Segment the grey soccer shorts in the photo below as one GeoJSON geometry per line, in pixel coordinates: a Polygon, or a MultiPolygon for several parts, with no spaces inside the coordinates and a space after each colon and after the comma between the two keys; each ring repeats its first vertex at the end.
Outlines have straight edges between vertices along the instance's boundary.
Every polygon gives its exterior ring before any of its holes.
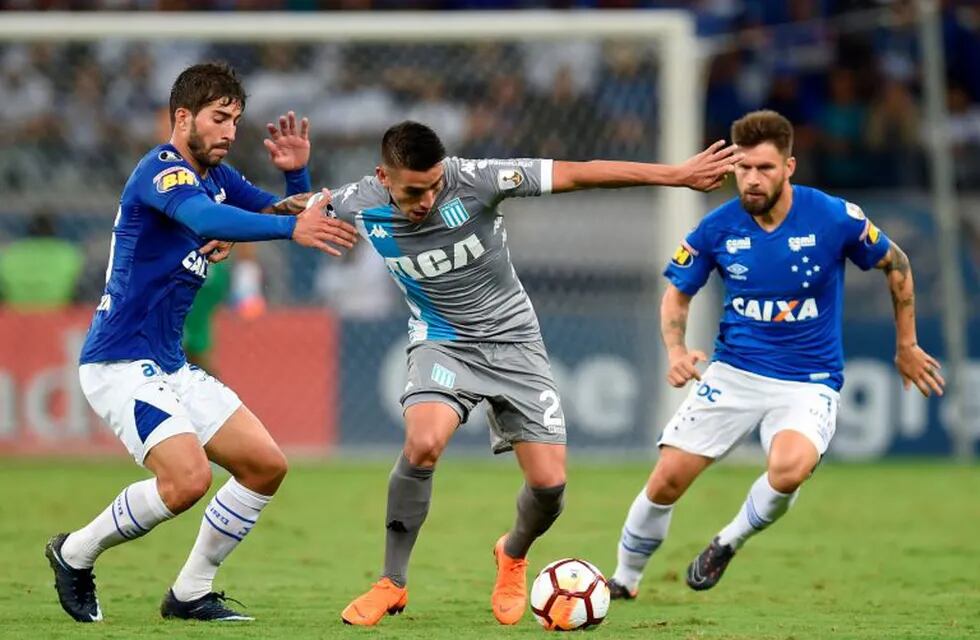
{"type": "Polygon", "coordinates": [[[494,454],[510,451],[514,442],[534,442],[566,444],[565,419],[544,344],[540,341],[517,343],[468,343],[423,341],[408,347],[408,382],[401,400],[403,409],[422,402],[441,402],[450,406],[458,413],[461,423],[465,423],[471,410],[482,400],[487,400],[491,445],[494,454]]]}

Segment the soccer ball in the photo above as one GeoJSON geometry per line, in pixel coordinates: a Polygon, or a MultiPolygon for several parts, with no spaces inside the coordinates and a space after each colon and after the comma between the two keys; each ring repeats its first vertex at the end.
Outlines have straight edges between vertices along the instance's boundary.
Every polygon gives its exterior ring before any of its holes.
{"type": "Polygon", "coordinates": [[[569,630],[582,629],[597,625],[602,622],[608,611],[610,595],[606,579],[594,565],[583,560],[568,558],[550,563],[544,567],[534,580],[530,596],[531,609],[539,623],[547,630],[569,630]]]}

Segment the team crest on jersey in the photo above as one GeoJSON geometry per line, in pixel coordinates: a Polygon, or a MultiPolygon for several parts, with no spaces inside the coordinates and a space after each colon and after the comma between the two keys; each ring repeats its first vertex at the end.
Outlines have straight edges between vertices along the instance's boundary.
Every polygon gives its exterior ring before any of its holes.
{"type": "Polygon", "coordinates": [[[498,188],[505,191],[515,189],[523,183],[524,177],[520,170],[516,169],[502,169],[498,171],[497,178],[497,184],[498,188]]]}
{"type": "Polygon", "coordinates": [[[182,160],[182,157],[177,153],[173,151],[169,150],[162,150],[158,155],[158,160],[165,162],[177,162],[182,160]]]}
{"type": "Polygon", "coordinates": [[[469,213],[459,198],[455,198],[439,207],[440,214],[448,227],[453,228],[459,227],[469,219],[469,213]]]}
{"type": "Polygon", "coordinates": [[[695,250],[685,243],[681,243],[672,256],[671,261],[675,266],[682,268],[688,268],[693,262],[694,258],[697,253],[695,250]]]}
{"type": "Polygon", "coordinates": [[[179,186],[196,186],[199,184],[197,178],[192,171],[185,167],[181,166],[176,166],[163,170],[154,177],[153,182],[156,188],[159,193],[165,193],[179,186]]]}

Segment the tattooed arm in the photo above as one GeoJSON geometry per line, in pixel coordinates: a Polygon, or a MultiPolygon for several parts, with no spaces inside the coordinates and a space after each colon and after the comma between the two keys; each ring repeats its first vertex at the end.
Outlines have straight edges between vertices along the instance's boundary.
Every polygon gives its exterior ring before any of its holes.
{"type": "Polygon", "coordinates": [[[669,363],[667,380],[674,387],[682,387],[691,379],[702,379],[696,367],[697,361],[707,361],[706,354],[699,350],[688,351],[685,339],[688,314],[692,296],[685,294],[672,284],[669,284],[661,302],[661,332],[669,363]]]}
{"type": "Polygon", "coordinates": [[[875,267],[884,271],[888,283],[893,305],[896,328],[896,351],[895,364],[901,375],[905,388],[909,389],[911,384],[915,384],[922,394],[928,397],[933,393],[942,396],[945,383],[939,372],[940,365],[934,358],[919,347],[917,343],[915,320],[915,302],[913,276],[907,254],[893,241],[885,256],[875,267]]]}

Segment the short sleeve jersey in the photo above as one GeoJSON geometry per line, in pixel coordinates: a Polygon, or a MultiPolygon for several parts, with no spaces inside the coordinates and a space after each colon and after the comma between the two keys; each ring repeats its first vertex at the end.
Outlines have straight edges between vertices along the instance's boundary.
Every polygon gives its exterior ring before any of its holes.
{"type": "Polygon", "coordinates": [[[385,262],[392,277],[403,292],[411,312],[409,335],[411,343],[426,340],[485,342],[526,342],[540,339],[540,330],[536,314],[511,262],[504,219],[498,207],[505,198],[535,196],[551,192],[552,161],[539,159],[464,159],[452,157],[444,160],[444,184],[427,219],[417,224],[408,219],[392,201],[390,195],[374,175],[333,190],[333,205],[338,217],[353,222],[385,262]]]}
{"type": "Polygon", "coordinates": [[[682,242],[665,270],[665,276],[681,291],[692,296],[703,286],[712,272],[717,272],[725,284],[724,308],[713,359],[747,371],[778,379],[819,382],[839,391],[843,383],[843,355],[841,333],[845,264],[846,258],[864,270],[874,267],[885,255],[891,242],[856,205],[805,186],[793,185],[793,202],[785,220],[773,232],[764,231],[742,207],[737,197],[708,214],[682,242]]]}

